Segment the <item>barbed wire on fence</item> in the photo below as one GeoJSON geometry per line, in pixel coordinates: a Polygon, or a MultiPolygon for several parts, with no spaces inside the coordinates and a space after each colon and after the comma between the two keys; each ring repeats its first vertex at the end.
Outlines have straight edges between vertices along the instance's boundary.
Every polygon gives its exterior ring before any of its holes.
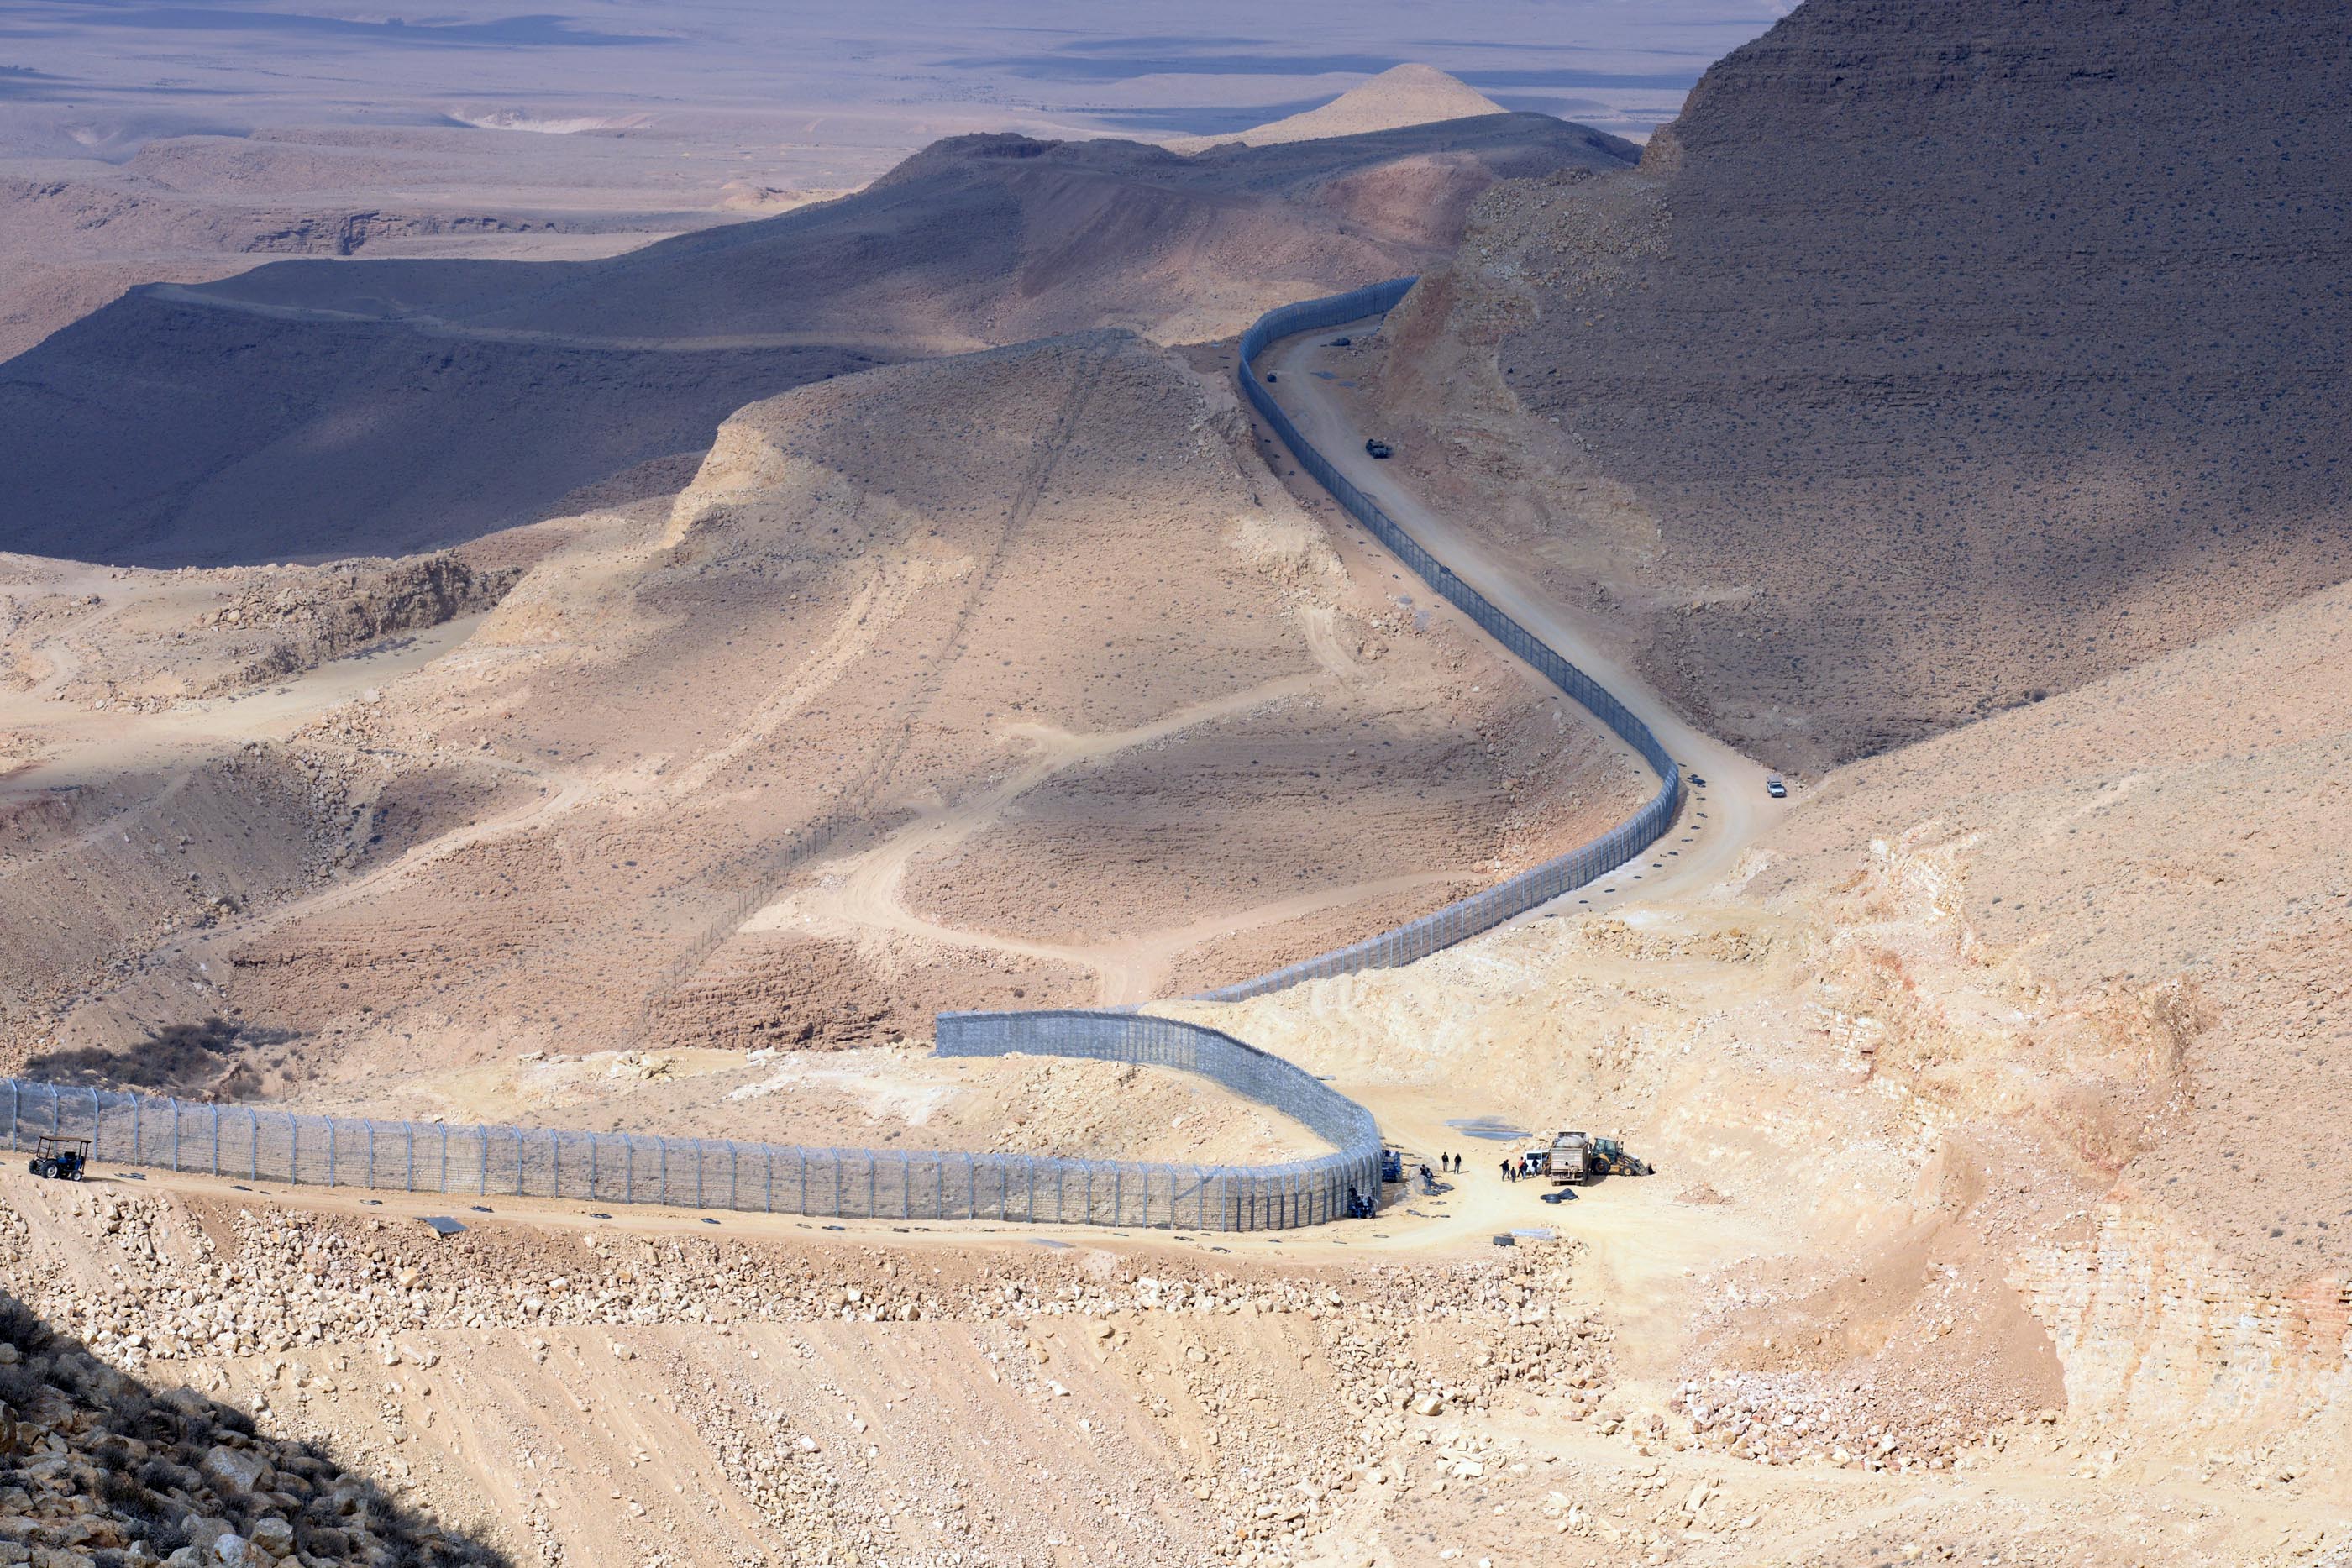
{"type": "MultiPolygon", "coordinates": [[[[1324,1155],[1267,1166],[1095,1160],[1049,1155],[803,1146],[517,1126],[362,1120],[4,1079],[11,1150],[44,1135],[90,1138],[95,1159],[261,1182],[744,1210],[838,1218],[1056,1223],[1234,1231],[1317,1225],[1380,1202],[1381,1143],[1371,1113],[1296,1065],[1212,1028],[1125,1009],[939,1014],[936,1048],[940,1056],[1058,1055],[1193,1071],[1293,1118],[1331,1146],[1324,1155]]],[[[1242,338],[1238,379],[1249,399],[1307,471],[1423,580],[1634,747],[1662,777],[1661,789],[1637,813],[1598,839],[1483,892],[1359,943],[1202,995],[1202,1000],[1239,1000],[1320,977],[1410,963],[1485,931],[1631,862],[1669,828],[1681,800],[1681,772],[1649,729],[1601,686],[1455,577],[1309,444],[1253,373],[1254,355],[1275,339],[1388,311],[1415,281],[1405,278],[1269,312],[1242,338]]],[[[783,848],[786,863],[821,852],[850,825],[838,812],[806,828],[783,848]]],[[[714,946],[707,936],[688,950],[694,965],[714,946]]]]}

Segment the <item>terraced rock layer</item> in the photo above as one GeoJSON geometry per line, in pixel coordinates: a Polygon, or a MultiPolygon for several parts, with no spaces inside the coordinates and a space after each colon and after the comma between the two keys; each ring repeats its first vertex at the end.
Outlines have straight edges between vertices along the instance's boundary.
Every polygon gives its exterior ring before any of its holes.
{"type": "Polygon", "coordinates": [[[2340,16],[2312,6],[1814,0],[1708,71],[1681,118],[1652,141],[1639,178],[1506,186],[1483,203],[1453,269],[1433,287],[1423,329],[1469,348],[1488,371],[1444,387],[1391,365],[1391,398],[1402,413],[1439,404],[1433,433],[1522,553],[1549,562],[1560,592],[1619,621],[1654,677],[1705,723],[1786,766],[1806,769],[1869,753],[2067,688],[2221,631],[2352,574],[2351,443],[2352,133],[2336,110],[2352,89],[2340,16]]]}

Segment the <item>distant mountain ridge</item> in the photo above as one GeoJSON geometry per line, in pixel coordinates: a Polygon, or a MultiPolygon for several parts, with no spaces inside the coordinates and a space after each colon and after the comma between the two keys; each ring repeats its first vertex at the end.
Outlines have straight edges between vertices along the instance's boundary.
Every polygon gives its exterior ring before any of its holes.
{"type": "Polygon", "coordinates": [[[1197,136],[1172,141],[1166,144],[1179,152],[1196,152],[1237,141],[1255,147],[1356,135],[1437,122],[1503,114],[1510,111],[1448,73],[1424,64],[1408,63],[1391,68],[1319,107],[1224,137],[1197,136]]]}
{"type": "Polygon", "coordinates": [[[139,289],[0,367],[0,423],[21,438],[0,445],[0,484],[16,502],[0,520],[0,549],[131,565],[228,564],[429,549],[581,504],[578,494],[653,463],[631,486],[673,486],[727,415],[753,400],[870,365],[1112,325],[1176,342],[1223,337],[1273,305],[1415,269],[1452,245],[1471,199],[1497,180],[1633,162],[1631,144],[1541,115],[1507,115],[1318,142],[1185,156],[1139,143],[974,136],[936,143],[861,193],[586,262],[368,261],[270,265],[212,285],[139,289]]]}

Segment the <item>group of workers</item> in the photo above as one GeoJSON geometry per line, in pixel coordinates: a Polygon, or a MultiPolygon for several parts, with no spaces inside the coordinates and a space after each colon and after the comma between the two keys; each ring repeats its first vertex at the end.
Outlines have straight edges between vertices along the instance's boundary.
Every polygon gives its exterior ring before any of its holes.
{"type": "Polygon", "coordinates": [[[1501,1171],[1506,1182],[1532,1178],[1545,1173],[1548,1164],[1547,1156],[1541,1153],[1530,1151],[1501,1162],[1501,1171]]]}

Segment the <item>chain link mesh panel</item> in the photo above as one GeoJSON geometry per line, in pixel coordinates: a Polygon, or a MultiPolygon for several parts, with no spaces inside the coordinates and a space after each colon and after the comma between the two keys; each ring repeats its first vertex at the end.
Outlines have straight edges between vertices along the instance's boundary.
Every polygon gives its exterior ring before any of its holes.
{"type": "Polygon", "coordinates": [[[1208,1229],[1274,1228],[1317,1224],[1346,1213],[1351,1196],[1378,1199],[1378,1134],[1370,1114],[1293,1065],[1211,1029],[1131,1013],[1068,1012],[941,1015],[938,1044],[941,1055],[1052,1054],[1190,1070],[1291,1115],[1335,1146],[1335,1153],[1287,1164],[1239,1167],[978,1153],[824,1148],[511,1126],[383,1122],[160,1098],[16,1079],[0,1080],[10,1149],[27,1150],[44,1134],[92,1140],[92,1160],[163,1167],[242,1180],[443,1193],[456,1197],[520,1197],[899,1220],[987,1220],[1208,1229]]]}

